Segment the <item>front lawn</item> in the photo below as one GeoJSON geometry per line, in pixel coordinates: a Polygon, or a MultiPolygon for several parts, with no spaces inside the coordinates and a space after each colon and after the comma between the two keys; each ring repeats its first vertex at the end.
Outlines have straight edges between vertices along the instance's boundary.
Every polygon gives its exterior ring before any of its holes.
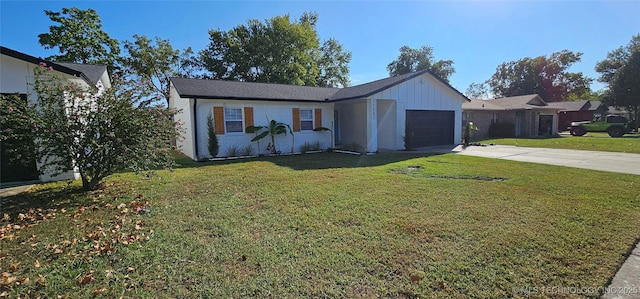
{"type": "Polygon", "coordinates": [[[621,137],[615,138],[609,137],[606,133],[590,132],[583,136],[568,136],[540,138],[500,138],[479,140],[483,144],[492,144],[511,145],[527,147],[553,148],[564,149],[603,151],[613,152],[640,153],[640,134],[627,134],[621,137]]]}
{"type": "Polygon", "coordinates": [[[357,156],[326,153],[201,164],[146,178],[127,173],[112,176],[102,190],[87,194],[76,193],[79,184],[58,183],[41,185],[29,192],[9,199],[1,206],[7,217],[0,231],[0,293],[13,297],[57,297],[207,298],[390,297],[394,298],[469,297],[595,297],[599,294],[588,292],[605,287],[640,234],[640,176],[601,172],[448,154],[421,157],[413,154],[388,154],[357,156]],[[583,290],[582,294],[534,293],[542,288],[564,287],[568,290],[583,290]]]}

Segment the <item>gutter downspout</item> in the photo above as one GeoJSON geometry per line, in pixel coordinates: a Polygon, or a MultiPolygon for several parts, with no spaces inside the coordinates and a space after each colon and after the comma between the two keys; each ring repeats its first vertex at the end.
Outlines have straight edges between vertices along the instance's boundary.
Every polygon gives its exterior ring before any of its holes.
{"type": "Polygon", "coordinates": [[[194,150],[195,156],[195,160],[197,161],[199,160],[198,145],[198,128],[197,123],[198,125],[197,118],[197,98],[193,98],[194,101],[193,106],[193,118],[194,138],[194,146],[195,146],[194,150]]]}

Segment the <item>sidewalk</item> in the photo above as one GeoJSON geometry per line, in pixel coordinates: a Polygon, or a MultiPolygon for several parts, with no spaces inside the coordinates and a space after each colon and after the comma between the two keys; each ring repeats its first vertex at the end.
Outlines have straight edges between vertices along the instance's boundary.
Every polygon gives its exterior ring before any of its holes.
{"type": "Polygon", "coordinates": [[[14,187],[2,188],[0,190],[0,198],[3,198],[13,196],[28,190],[35,185],[31,184],[28,184],[30,185],[23,185],[14,187]]]}

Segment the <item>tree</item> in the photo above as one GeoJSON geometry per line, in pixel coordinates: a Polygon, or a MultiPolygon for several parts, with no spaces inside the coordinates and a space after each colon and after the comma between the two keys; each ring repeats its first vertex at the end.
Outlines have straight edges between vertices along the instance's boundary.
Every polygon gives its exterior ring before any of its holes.
{"type": "Polygon", "coordinates": [[[339,43],[332,39],[325,42],[321,48],[315,25],[318,17],[316,13],[304,13],[298,22],[291,22],[289,15],[279,16],[267,19],[264,23],[254,19],[248,21],[246,25],[239,25],[226,32],[218,30],[209,30],[210,42],[207,48],[199,52],[198,64],[208,72],[204,77],[212,79],[233,80],[300,85],[337,87],[338,83],[344,85],[348,84],[348,64],[351,58],[351,53],[344,51],[339,43]]]}
{"type": "Polygon", "coordinates": [[[84,191],[97,189],[104,178],[118,171],[128,169],[138,172],[162,167],[169,168],[175,163],[170,152],[169,140],[179,137],[179,126],[170,119],[177,111],[149,105],[140,101],[146,97],[139,88],[126,86],[121,78],[115,78],[110,89],[88,88],[68,81],[45,68],[46,64],[42,63],[35,71],[34,91],[39,95],[36,105],[31,106],[23,113],[15,113],[10,117],[29,119],[29,126],[33,128],[30,139],[35,141],[35,155],[40,163],[40,171],[58,174],[77,168],[80,174],[84,191]]]}
{"type": "Polygon", "coordinates": [[[193,75],[193,69],[191,63],[190,58],[193,53],[190,47],[181,52],[178,50],[174,50],[169,41],[158,37],[155,38],[155,43],[144,35],[140,36],[136,34],[133,41],[124,41],[124,47],[130,56],[122,59],[125,71],[131,75],[136,76],[139,81],[147,85],[160,97],[164,98],[168,108],[169,104],[169,86],[171,77],[189,77],[193,75]]]}
{"type": "Polygon", "coordinates": [[[214,121],[212,116],[208,114],[207,120],[207,124],[208,144],[208,150],[211,157],[215,157],[218,155],[219,151],[219,145],[217,136],[215,132],[214,121]]]}
{"type": "Polygon", "coordinates": [[[35,162],[35,146],[32,134],[33,130],[31,122],[33,118],[32,112],[36,111],[29,102],[26,96],[21,96],[17,94],[10,95],[0,95],[0,128],[3,128],[0,132],[0,150],[2,157],[0,164],[0,181],[17,180],[32,180],[37,173],[35,162]]]}
{"type": "Polygon", "coordinates": [[[319,70],[319,74],[317,82],[317,86],[330,87],[338,87],[340,86],[345,87],[349,86],[349,77],[348,79],[349,69],[348,65],[351,60],[352,56],[351,52],[344,51],[342,45],[337,40],[330,38],[324,42],[320,49],[320,57],[317,61],[319,70]]]}
{"type": "Polygon", "coordinates": [[[468,97],[468,98],[479,99],[488,99],[490,98],[487,84],[488,83],[485,82],[481,83],[471,83],[468,87],[464,95],[468,97]]]}
{"type": "Polygon", "coordinates": [[[56,26],[50,26],[50,33],[39,34],[39,43],[47,49],[51,49],[58,48],[60,55],[49,56],[48,60],[67,62],[105,64],[108,66],[110,71],[114,71],[117,58],[120,53],[119,44],[117,40],[110,37],[102,28],[101,21],[96,11],[92,9],[83,10],[75,8],[63,8],[61,12],[57,12],[45,10],[45,14],[54,22],[60,24],[56,26]]]}
{"type": "Polygon", "coordinates": [[[493,94],[498,97],[505,97],[532,94],[538,94],[544,101],[551,102],[569,100],[577,100],[586,97],[590,94],[590,84],[592,79],[586,77],[580,72],[576,73],[568,72],[568,68],[576,62],[580,61],[582,53],[574,53],[564,49],[563,51],[552,53],[549,57],[541,56],[533,58],[528,57],[515,61],[503,63],[496,68],[496,72],[492,76],[487,82],[490,86],[493,94]]]}
{"type": "Polygon", "coordinates": [[[597,63],[595,68],[597,72],[601,73],[601,77],[597,80],[608,84],[608,88],[605,92],[604,99],[606,103],[614,106],[627,108],[630,112],[634,112],[635,123],[637,128],[640,117],[640,34],[633,36],[629,44],[613,51],[609,52],[606,59],[597,63]]]}
{"type": "Polygon", "coordinates": [[[400,47],[400,54],[397,59],[388,64],[387,68],[390,76],[395,76],[423,70],[428,69],[428,70],[442,79],[448,82],[450,77],[455,71],[452,60],[442,60],[434,61],[433,48],[429,46],[423,46],[419,49],[414,49],[407,46],[400,47]]]}

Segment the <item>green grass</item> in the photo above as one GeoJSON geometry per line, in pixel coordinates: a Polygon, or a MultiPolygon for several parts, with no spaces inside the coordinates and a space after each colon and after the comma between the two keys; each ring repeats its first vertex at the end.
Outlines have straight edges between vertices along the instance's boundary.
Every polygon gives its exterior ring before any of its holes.
{"type": "Polygon", "coordinates": [[[613,152],[640,153],[640,135],[636,134],[629,134],[616,138],[609,137],[606,133],[594,132],[590,132],[583,136],[568,136],[545,138],[509,138],[489,139],[479,140],[484,144],[492,144],[511,145],[527,147],[553,148],[581,150],[604,151],[613,152]]]}
{"type": "MultiPolygon", "coordinates": [[[[373,156],[356,156],[325,153],[321,154],[252,159],[222,163],[200,163],[148,178],[125,173],[110,177],[103,190],[85,194],[77,192],[78,184],[57,183],[40,185],[30,192],[7,199],[2,208],[11,220],[2,223],[0,261],[0,292],[13,297],[127,297],[131,298],[198,297],[218,298],[265,297],[289,298],[308,297],[389,297],[398,298],[525,297],[513,288],[570,287],[599,288],[607,284],[640,234],[640,200],[637,193],[640,176],[627,175],[455,155],[382,154],[373,156]]],[[[527,297],[570,297],[576,294],[534,294],[527,297]]]]}

